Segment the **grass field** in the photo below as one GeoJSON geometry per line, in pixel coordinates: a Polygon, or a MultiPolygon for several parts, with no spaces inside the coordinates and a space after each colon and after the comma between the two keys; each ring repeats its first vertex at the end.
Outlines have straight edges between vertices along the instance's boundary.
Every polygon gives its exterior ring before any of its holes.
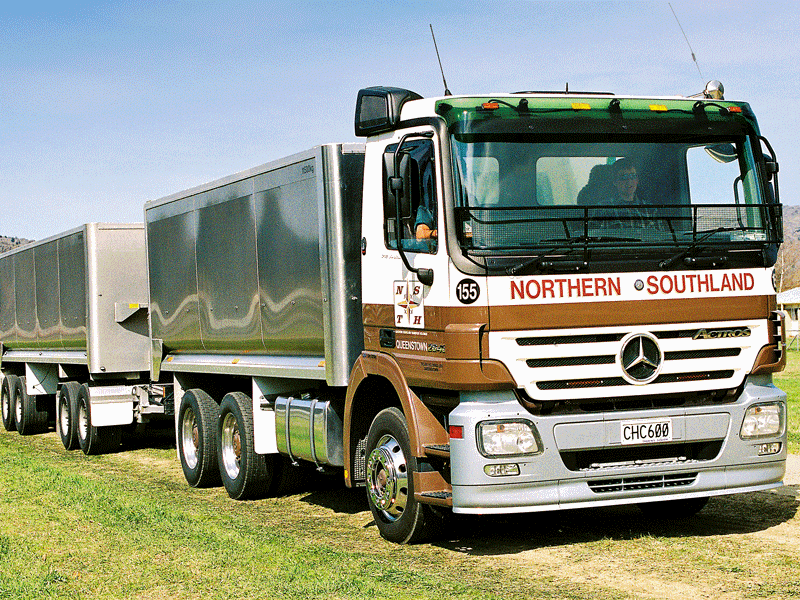
{"type": "Polygon", "coordinates": [[[789,429],[788,433],[789,443],[789,451],[796,454],[800,454],[800,352],[796,351],[789,351],[788,356],[786,369],[774,377],[775,384],[786,392],[788,397],[788,419],[789,429]]]}
{"type": "MultiPolygon", "coordinates": [[[[686,521],[666,522],[644,518],[633,506],[503,517],[454,519],[451,530],[440,542],[407,547],[386,543],[378,535],[361,490],[346,490],[339,481],[317,477],[287,497],[250,502],[232,502],[221,488],[199,490],[186,487],[168,429],[143,443],[128,442],[123,452],[97,457],[65,452],[55,433],[25,437],[0,429],[0,599],[191,598],[382,598],[637,599],[723,598],[729,600],[800,598],[800,495],[796,481],[781,490],[714,498],[700,514],[686,521]]],[[[792,352],[787,371],[775,380],[790,395],[790,449],[800,450],[800,356],[792,352]]]]}

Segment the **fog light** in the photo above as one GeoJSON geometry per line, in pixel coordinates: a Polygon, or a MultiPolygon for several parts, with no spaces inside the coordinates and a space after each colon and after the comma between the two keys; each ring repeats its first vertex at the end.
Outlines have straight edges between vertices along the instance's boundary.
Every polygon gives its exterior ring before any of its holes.
{"type": "Polygon", "coordinates": [[[782,432],[784,417],[783,419],[784,405],[780,403],[775,404],[757,405],[751,407],[747,410],[740,430],[740,434],[743,439],[749,439],[753,438],[778,435],[782,432]]]}
{"type": "Polygon", "coordinates": [[[484,466],[484,471],[488,476],[493,477],[509,476],[520,475],[519,464],[511,464],[496,464],[484,466]]]}
{"type": "Polygon", "coordinates": [[[761,456],[767,455],[771,455],[779,453],[781,449],[781,442],[773,442],[771,443],[766,443],[759,446],[758,454],[761,456]]]}
{"type": "Polygon", "coordinates": [[[540,453],[541,445],[534,425],[528,421],[488,421],[477,424],[477,439],[480,452],[486,457],[515,456],[526,456],[540,453]]]}

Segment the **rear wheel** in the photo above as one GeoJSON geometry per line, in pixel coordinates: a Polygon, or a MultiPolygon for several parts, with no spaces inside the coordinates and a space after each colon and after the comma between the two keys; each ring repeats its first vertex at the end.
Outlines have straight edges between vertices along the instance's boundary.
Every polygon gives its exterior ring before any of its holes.
{"type": "Polygon", "coordinates": [[[16,431],[16,426],[15,411],[13,401],[13,389],[18,378],[12,374],[8,374],[3,379],[0,394],[0,408],[2,412],[2,420],[4,428],[8,431],[16,431]]]}
{"type": "Polygon", "coordinates": [[[691,517],[704,508],[710,498],[702,497],[700,498],[694,498],[675,500],[658,501],[638,504],[639,508],[643,513],[649,517],[667,519],[679,519],[691,517]]]}
{"type": "Polygon", "coordinates": [[[30,396],[27,391],[26,377],[21,377],[16,380],[13,390],[16,423],[17,431],[22,435],[29,435],[41,433],[47,430],[48,424],[48,413],[46,409],[40,410],[38,404],[37,396],[30,396]]]}
{"type": "Polygon", "coordinates": [[[80,447],[78,439],[76,411],[77,409],[77,397],[80,390],[80,385],[75,381],[64,383],[60,388],[56,397],[56,426],[63,445],[68,450],[74,450],[80,447]]]}
{"type": "Polygon", "coordinates": [[[218,404],[206,393],[199,389],[185,391],[180,405],[178,423],[178,450],[185,478],[191,487],[209,487],[220,484],[220,474],[217,462],[217,443],[216,439],[218,404]]]}
{"type": "Polygon", "coordinates": [[[252,409],[252,400],[242,392],[232,392],[225,396],[220,406],[217,433],[217,453],[220,472],[224,486],[230,497],[239,500],[260,498],[274,493],[274,488],[280,483],[283,464],[280,456],[276,454],[263,455],[257,454],[254,449],[254,435],[252,409]]]}
{"type": "Polygon", "coordinates": [[[91,404],[88,386],[85,384],[80,386],[77,397],[76,423],[78,440],[82,451],[87,455],[97,455],[107,453],[118,449],[121,443],[122,433],[122,428],[118,426],[97,427],[91,424],[91,404]]]}
{"type": "Polygon", "coordinates": [[[398,543],[411,543],[421,541],[430,533],[429,529],[435,516],[429,506],[421,504],[414,498],[413,475],[417,468],[416,458],[411,455],[408,428],[403,414],[398,408],[388,408],[377,414],[370,427],[367,439],[366,483],[369,505],[381,536],[390,541],[398,543]]]}

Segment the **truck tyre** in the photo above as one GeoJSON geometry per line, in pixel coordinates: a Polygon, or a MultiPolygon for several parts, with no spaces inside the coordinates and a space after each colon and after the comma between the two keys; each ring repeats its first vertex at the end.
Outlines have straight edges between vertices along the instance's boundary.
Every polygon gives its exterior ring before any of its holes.
{"type": "Polygon", "coordinates": [[[32,396],[27,393],[26,381],[26,377],[22,376],[16,380],[13,390],[13,394],[15,405],[15,414],[17,431],[22,435],[31,435],[41,433],[47,430],[48,422],[48,414],[47,410],[39,410],[37,396],[32,396]]]}
{"type": "Polygon", "coordinates": [[[429,506],[419,503],[414,497],[413,474],[417,469],[416,458],[411,454],[408,427],[402,412],[396,408],[389,408],[378,413],[371,425],[367,437],[366,486],[369,505],[381,536],[390,541],[403,544],[421,541],[428,535],[435,516],[429,506]]]}
{"type": "Polygon", "coordinates": [[[181,401],[178,416],[178,451],[185,478],[190,486],[199,488],[216,486],[221,482],[217,460],[217,446],[216,437],[218,405],[208,394],[199,389],[192,389],[185,392],[181,401]]]}
{"type": "Polygon", "coordinates": [[[245,393],[233,392],[225,396],[220,406],[217,434],[217,453],[220,472],[224,486],[230,497],[239,500],[262,498],[272,493],[274,488],[281,480],[279,471],[282,467],[281,456],[276,454],[260,455],[254,451],[254,434],[252,410],[252,401],[245,393]]]}
{"type": "Polygon", "coordinates": [[[702,497],[700,498],[695,498],[659,501],[638,504],[640,511],[649,517],[661,519],[681,519],[690,517],[694,515],[704,508],[710,498],[702,497]]]}
{"type": "Polygon", "coordinates": [[[121,427],[115,426],[98,427],[91,424],[91,406],[88,386],[85,384],[80,386],[76,401],[77,406],[76,415],[77,437],[82,451],[87,455],[97,455],[107,453],[118,449],[121,443],[122,433],[121,427]]]}
{"type": "Polygon", "coordinates": [[[15,410],[13,402],[13,391],[15,383],[17,379],[16,375],[9,374],[4,377],[0,393],[0,408],[2,411],[2,419],[4,428],[8,431],[15,431],[16,427],[15,410]]]}
{"type": "Polygon", "coordinates": [[[62,384],[56,397],[56,426],[63,445],[66,450],[74,450],[79,448],[76,411],[77,411],[77,397],[81,386],[76,382],[72,381],[62,384]]]}

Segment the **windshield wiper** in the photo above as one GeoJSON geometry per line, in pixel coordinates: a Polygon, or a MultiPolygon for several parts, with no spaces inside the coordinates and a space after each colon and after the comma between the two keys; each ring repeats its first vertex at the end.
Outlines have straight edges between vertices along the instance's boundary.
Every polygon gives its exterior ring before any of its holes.
{"type": "MultiPolygon", "coordinates": [[[[703,232],[701,236],[689,245],[686,249],[671,257],[663,260],[659,263],[659,267],[665,270],[670,268],[680,261],[692,255],[699,249],[701,244],[713,235],[724,232],[741,231],[742,229],[738,227],[720,227],[703,232]]],[[[718,261],[722,264],[728,261],[724,256],[718,261]]]]}
{"type": "MultiPolygon", "coordinates": [[[[636,238],[607,236],[579,236],[565,241],[557,245],[534,257],[523,262],[505,269],[506,274],[512,276],[529,267],[535,265],[539,268],[546,265],[550,269],[556,268],[560,265],[558,261],[546,261],[542,260],[548,255],[563,249],[571,251],[575,249],[574,245],[582,243],[586,244],[593,243],[616,242],[637,242],[642,241],[636,238]]],[[[566,270],[579,270],[587,265],[586,261],[566,261],[561,266],[566,270]]],[[[553,242],[557,240],[550,239],[543,242],[553,242]]]]}

